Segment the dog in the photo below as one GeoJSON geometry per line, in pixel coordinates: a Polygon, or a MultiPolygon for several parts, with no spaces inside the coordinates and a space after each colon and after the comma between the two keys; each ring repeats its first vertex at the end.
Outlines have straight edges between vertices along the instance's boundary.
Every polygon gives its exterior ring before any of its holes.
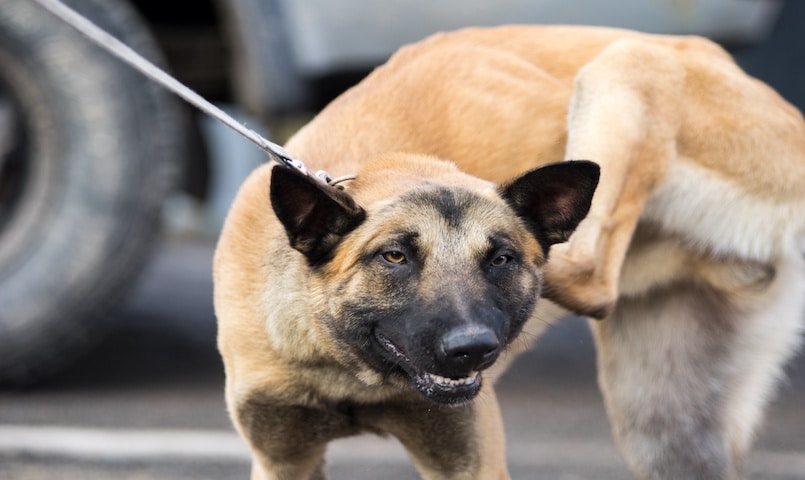
{"type": "Polygon", "coordinates": [[[233,204],[220,237],[214,260],[215,309],[219,324],[218,343],[226,371],[226,400],[233,422],[252,450],[252,479],[323,479],[325,446],[333,439],[367,432],[398,437],[424,479],[508,479],[502,423],[492,384],[509,362],[551,323],[570,313],[588,316],[596,345],[600,385],[615,439],[636,479],[735,479],[785,363],[799,347],[805,298],[805,126],[801,114],[766,85],[744,73],[721,47],[700,37],[655,35],[600,27],[512,25],[441,33],[400,49],[390,60],[326,107],[286,143],[287,152],[314,167],[357,177],[339,186],[325,185],[289,168],[262,166],[245,181],[233,204]]]}

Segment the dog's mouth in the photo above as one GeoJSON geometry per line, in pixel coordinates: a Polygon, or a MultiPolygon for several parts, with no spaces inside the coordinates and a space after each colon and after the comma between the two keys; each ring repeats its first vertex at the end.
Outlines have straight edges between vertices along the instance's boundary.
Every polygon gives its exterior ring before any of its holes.
{"type": "Polygon", "coordinates": [[[374,334],[381,345],[391,356],[395,364],[407,373],[413,381],[416,388],[423,396],[432,401],[444,404],[455,405],[466,403],[474,398],[480,390],[482,381],[480,372],[474,371],[462,378],[452,378],[439,375],[431,372],[423,371],[414,364],[406,353],[389,339],[380,333],[374,334]]]}

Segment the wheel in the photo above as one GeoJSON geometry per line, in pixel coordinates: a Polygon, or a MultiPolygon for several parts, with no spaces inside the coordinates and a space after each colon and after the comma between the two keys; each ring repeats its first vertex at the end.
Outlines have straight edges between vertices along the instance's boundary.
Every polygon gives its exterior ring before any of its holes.
{"type": "MultiPolygon", "coordinates": [[[[182,156],[182,114],[176,99],[135,71],[93,45],[75,30],[29,0],[4,0],[0,13],[0,353],[0,383],[29,383],[53,373],[98,340],[111,324],[109,315],[143,265],[158,234],[161,205],[178,175],[182,156]]],[[[159,51],[143,24],[123,0],[77,0],[66,2],[136,50],[155,59],[159,51]]]]}

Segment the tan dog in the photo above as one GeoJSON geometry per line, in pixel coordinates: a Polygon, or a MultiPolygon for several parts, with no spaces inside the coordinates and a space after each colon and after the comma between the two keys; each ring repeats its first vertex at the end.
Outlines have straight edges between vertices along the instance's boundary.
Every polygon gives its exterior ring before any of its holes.
{"type": "Polygon", "coordinates": [[[409,451],[423,477],[431,479],[507,479],[501,420],[489,380],[505,367],[500,351],[524,347],[513,339],[525,328],[530,339],[568,310],[602,319],[591,323],[598,348],[599,378],[615,437],[637,478],[734,479],[783,365],[798,346],[805,300],[805,125],[800,114],[765,85],[743,73],[721,48],[701,38],[654,36],[613,29],[513,26],[438,35],[406,48],[331,105],[287,143],[287,151],[311,165],[337,174],[358,173],[344,190],[322,186],[286,169],[259,168],[243,186],[224,228],[215,259],[215,305],[220,324],[219,343],[227,374],[226,398],[234,421],[253,451],[253,479],[324,478],[323,454],[330,439],[366,432],[393,434],[409,451]],[[601,166],[600,180],[587,216],[565,242],[587,210],[599,171],[590,162],[567,162],[529,170],[562,159],[591,159],[601,166]]]}

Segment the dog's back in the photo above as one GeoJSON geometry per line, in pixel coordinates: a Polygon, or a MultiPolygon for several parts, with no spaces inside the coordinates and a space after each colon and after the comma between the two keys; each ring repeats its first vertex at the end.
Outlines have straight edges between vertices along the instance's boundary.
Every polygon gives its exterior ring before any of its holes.
{"type": "MultiPolygon", "coordinates": [[[[581,69],[606,51],[631,42],[651,45],[663,70],[635,55],[631,65],[616,65],[638,82],[640,75],[656,78],[651,93],[661,105],[651,107],[672,119],[673,161],[660,166],[671,171],[654,172],[646,177],[663,176],[664,185],[654,194],[644,215],[700,245],[733,254],[767,259],[793,229],[802,233],[805,223],[802,207],[805,191],[805,127],[801,114],[768,86],[744,74],[723,49],[704,38],[649,35],[609,28],[513,26],[489,29],[469,29],[438,35],[402,49],[358,86],[335,101],[288,143],[288,150],[316,165],[344,173],[356,171],[361,163],[375,155],[391,151],[421,151],[454,161],[463,171],[498,183],[537,165],[566,158],[568,113],[572,95],[578,103],[583,95],[611,96],[610,123],[596,126],[600,136],[612,135],[612,142],[630,142],[618,128],[618,118],[634,114],[627,109],[640,107],[616,98],[617,91],[583,92],[574,83],[581,69]],[[679,84],[670,85],[666,77],[685,75],[679,84]],[[723,209],[746,210],[746,215],[734,216],[723,209]],[[692,220],[699,222],[695,227],[684,223],[692,220]]],[[[597,152],[588,152],[597,161],[597,152]]]]}

